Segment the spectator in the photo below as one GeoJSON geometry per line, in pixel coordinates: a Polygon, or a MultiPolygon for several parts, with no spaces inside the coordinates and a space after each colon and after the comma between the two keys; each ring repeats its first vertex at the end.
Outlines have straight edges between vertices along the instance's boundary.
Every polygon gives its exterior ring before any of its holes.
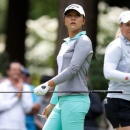
{"type": "MultiPolygon", "coordinates": [[[[39,112],[37,113],[42,114],[43,111],[45,107],[49,104],[52,94],[53,93],[48,93],[45,95],[40,97],[40,107],[41,105],[39,112]]],[[[44,124],[46,120],[47,119],[37,116],[36,120],[37,128],[39,130],[41,130],[43,127],[44,124]]],[[[40,84],[44,83],[52,78],[51,76],[42,76],[40,82],[40,84]]],[[[54,88],[50,88],[51,90],[54,88]]]]}
{"type": "MultiPolygon", "coordinates": [[[[31,110],[33,105],[32,98],[30,93],[1,93],[0,96],[0,130],[26,130],[25,118],[26,114],[27,113],[31,110]]],[[[7,79],[2,82],[1,81],[0,87],[0,91],[30,91],[29,85],[25,84],[23,81],[21,75],[22,77],[21,68],[21,64],[18,62],[11,62],[7,70],[7,75],[8,75],[7,79]]]]}
{"type": "MultiPolygon", "coordinates": [[[[26,116],[26,124],[27,130],[36,130],[35,117],[35,116],[39,110],[40,109],[39,98],[38,96],[33,93],[32,94],[33,104],[33,108],[32,109],[26,116]]],[[[22,70],[23,74],[23,78],[24,82],[30,86],[30,91],[33,91],[34,87],[31,83],[31,77],[30,73],[27,69],[23,67],[22,70]]]]}
{"type": "MultiPolygon", "coordinates": [[[[22,71],[23,75],[22,75],[24,82],[31,85],[31,81],[32,81],[31,75],[28,69],[26,69],[23,65],[22,67],[22,71]]],[[[34,86],[33,85],[33,87],[34,87],[34,86]]]]}

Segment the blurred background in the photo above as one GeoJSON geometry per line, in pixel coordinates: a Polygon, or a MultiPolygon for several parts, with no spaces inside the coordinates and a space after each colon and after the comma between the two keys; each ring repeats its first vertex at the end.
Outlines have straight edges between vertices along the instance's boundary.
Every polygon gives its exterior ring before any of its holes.
{"type": "MultiPolygon", "coordinates": [[[[130,0],[125,0],[121,1],[117,0],[0,0],[0,79],[6,77],[6,72],[7,66],[10,61],[18,61],[27,68],[31,76],[31,81],[34,86],[38,86],[43,75],[51,76],[55,76],[57,73],[57,68],[56,57],[64,38],[68,37],[66,28],[63,21],[63,14],[65,7],[70,4],[74,3],[82,5],[85,11],[86,15],[86,23],[83,29],[87,31],[87,35],[89,36],[92,41],[94,53],[90,68],[88,77],[89,85],[90,89],[100,90],[107,90],[108,86],[108,81],[104,78],[103,73],[103,62],[105,49],[108,44],[113,40],[118,29],[118,17],[121,12],[130,8],[130,0]]],[[[91,99],[91,105],[90,113],[86,116],[85,121],[86,126],[89,126],[86,123],[92,124],[93,128],[96,120],[96,122],[100,128],[100,130],[111,130],[113,129],[110,124],[106,119],[104,115],[102,108],[102,103],[107,94],[99,94],[97,95],[90,95],[91,99]]],[[[90,130],[90,128],[86,128],[85,130],[90,130]]],[[[97,130],[96,128],[91,130],[97,130]]],[[[46,105],[49,103],[48,101],[46,105]]]]}
{"type": "MultiPolygon", "coordinates": [[[[6,76],[6,68],[9,61],[16,60],[20,61],[24,66],[29,69],[32,77],[32,82],[35,86],[39,84],[40,77],[43,75],[56,75],[57,71],[56,56],[59,50],[60,46],[63,41],[63,38],[67,37],[67,32],[63,22],[63,12],[66,6],[70,4],[75,3],[82,5],[84,7],[86,14],[86,24],[84,27],[93,44],[94,55],[89,72],[89,85],[91,89],[107,89],[108,85],[107,86],[108,80],[104,79],[103,72],[102,67],[103,69],[103,64],[104,52],[106,47],[114,38],[116,32],[118,28],[118,17],[121,12],[130,8],[130,1],[128,0],[118,1],[120,0],[59,0],[0,0],[0,77],[6,76]]],[[[107,94],[100,94],[101,101],[107,94]]]]}

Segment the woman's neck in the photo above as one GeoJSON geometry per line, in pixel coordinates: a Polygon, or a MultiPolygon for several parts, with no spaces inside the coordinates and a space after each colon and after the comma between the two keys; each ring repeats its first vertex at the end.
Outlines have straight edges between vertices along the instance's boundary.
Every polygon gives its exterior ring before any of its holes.
{"type": "Polygon", "coordinates": [[[75,31],[68,31],[68,34],[70,38],[72,38],[77,34],[80,32],[81,32],[81,30],[77,30],[75,31]]]}

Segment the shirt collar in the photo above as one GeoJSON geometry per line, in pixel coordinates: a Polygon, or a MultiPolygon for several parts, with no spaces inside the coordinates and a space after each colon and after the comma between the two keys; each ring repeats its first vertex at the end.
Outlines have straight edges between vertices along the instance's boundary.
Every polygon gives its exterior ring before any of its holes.
{"type": "Polygon", "coordinates": [[[80,32],[73,37],[74,38],[69,38],[69,37],[64,39],[65,42],[67,43],[73,40],[75,40],[79,38],[81,36],[86,34],[86,31],[82,31],[80,32]]]}
{"type": "Polygon", "coordinates": [[[119,37],[121,38],[124,43],[128,46],[130,46],[130,41],[127,39],[121,34],[119,37]]]}

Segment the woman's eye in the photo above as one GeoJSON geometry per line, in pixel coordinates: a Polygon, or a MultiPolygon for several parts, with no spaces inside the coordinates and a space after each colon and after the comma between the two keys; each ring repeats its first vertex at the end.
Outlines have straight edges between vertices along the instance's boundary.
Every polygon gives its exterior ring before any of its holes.
{"type": "Polygon", "coordinates": [[[126,26],[130,26],[130,23],[126,23],[126,26]]]}
{"type": "Polygon", "coordinates": [[[68,17],[69,17],[72,15],[70,14],[65,15],[68,17]]]}
{"type": "Polygon", "coordinates": [[[76,17],[80,17],[82,15],[78,14],[74,14],[76,15],[71,14],[67,14],[66,17],[72,17],[72,16],[76,17]]]}

